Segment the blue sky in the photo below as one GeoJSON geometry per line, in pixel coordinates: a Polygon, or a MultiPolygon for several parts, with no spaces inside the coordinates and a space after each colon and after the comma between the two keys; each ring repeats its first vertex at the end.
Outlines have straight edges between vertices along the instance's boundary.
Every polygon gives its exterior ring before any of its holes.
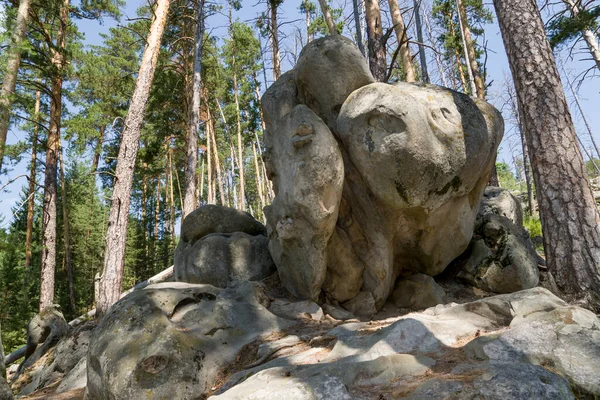
{"type": "MultiPolygon", "coordinates": [[[[488,100],[499,109],[503,106],[502,97],[505,91],[503,84],[506,76],[510,76],[510,71],[497,23],[493,23],[485,26],[485,35],[489,49],[487,65],[488,71],[488,83],[493,82],[488,91],[488,100]]],[[[304,16],[298,13],[299,0],[285,0],[281,8],[280,16],[283,63],[282,67],[284,71],[290,69],[294,51],[299,51],[298,41],[293,40],[298,35],[305,36],[304,16]]],[[[600,77],[586,79],[579,89],[579,96],[597,141],[600,128],[600,77]]],[[[5,192],[0,193],[0,227],[6,227],[12,218],[11,208],[18,203],[21,187],[28,182],[22,178],[7,187],[5,192]]],[[[101,44],[102,40],[99,34],[107,32],[110,27],[115,26],[118,22],[106,18],[103,24],[91,21],[76,21],[81,32],[85,32],[85,44],[101,44]]],[[[567,58],[565,50],[560,53],[570,76],[575,76],[594,65],[590,60],[581,60],[590,57],[585,51],[576,53],[573,60],[567,58]]],[[[266,10],[265,4],[252,0],[242,0],[243,8],[233,16],[243,21],[250,22],[261,12],[266,10]]],[[[216,14],[206,20],[207,28],[217,37],[226,37],[226,18],[222,15],[216,14]]],[[[507,129],[498,160],[510,163],[512,155],[510,150],[516,147],[516,136],[512,134],[507,123],[507,129]]],[[[585,146],[589,147],[590,143],[581,118],[572,101],[572,94],[567,90],[572,112],[577,129],[585,146]]],[[[140,0],[128,0],[121,23],[126,23],[128,18],[136,18],[136,8],[148,2],[140,0]]],[[[6,175],[0,176],[0,187],[13,178],[26,172],[27,160],[24,160],[6,175]]],[[[14,143],[21,139],[23,133],[14,127],[8,134],[8,143],[14,143]]],[[[441,84],[435,70],[435,63],[431,62],[430,69],[434,83],[441,84]]],[[[334,7],[344,4],[343,0],[332,0],[334,7]]],[[[411,3],[406,0],[400,0],[400,5],[411,3]]],[[[433,53],[428,50],[428,57],[433,60],[433,53]]],[[[426,13],[429,1],[424,1],[426,13]]],[[[271,73],[267,72],[267,77],[271,80],[271,73]]],[[[263,47],[267,41],[263,39],[263,47]]]]}

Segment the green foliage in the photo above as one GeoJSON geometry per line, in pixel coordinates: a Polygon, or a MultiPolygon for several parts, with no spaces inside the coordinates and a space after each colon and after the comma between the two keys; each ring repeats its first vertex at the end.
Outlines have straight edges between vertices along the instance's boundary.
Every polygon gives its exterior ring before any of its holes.
{"type": "Polygon", "coordinates": [[[542,237],[542,229],[541,222],[538,216],[532,216],[528,214],[524,214],[523,224],[525,228],[528,232],[532,240],[537,237],[542,237]]]}
{"type": "Polygon", "coordinates": [[[600,168],[600,162],[597,158],[593,158],[593,160],[587,160],[585,163],[587,173],[589,178],[594,178],[599,176],[600,175],[596,167],[600,168]]]}
{"type": "Polygon", "coordinates": [[[581,9],[577,15],[573,16],[561,15],[551,20],[546,27],[547,32],[550,43],[553,49],[563,44],[565,44],[580,36],[582,31],[587,30],[595,31],[599,25],[598,20],[600,17],[600,6],[597,6],[590,9],[581,9]]]}
{"type": "Polygon", "coordinates": [[[501,187],[506,189],[512,192],[523,192],[527,190],[524,186],[524,182],[517,181],[516,177],[510,169],[509,165],[503,162],[497,162],[496,166],[499,182],[501,187]]]}

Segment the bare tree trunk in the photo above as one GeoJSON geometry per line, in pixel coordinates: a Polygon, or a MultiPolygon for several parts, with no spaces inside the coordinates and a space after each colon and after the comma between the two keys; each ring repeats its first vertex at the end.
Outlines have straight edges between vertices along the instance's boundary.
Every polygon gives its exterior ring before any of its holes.
{"type": "MultiPolygon", "coordinates": [[[[597,68],[600,69],[600,49],[598,45],[598,40],[597,36],[595,32],[589,29],[585,29],[581,31],[581,32],[584,39],[595,62],[597,68]]],[[[564,0],[563,1],[569,8],[573,17],[577,16],[580,11],[575,0],[564,0]]]]}
{"type": "Polygon", "coordinates": [[[417,33],[417,37],[419,44],[419,53],[421,66],[422,76],[422,81],[426,83],[430,83],[430,78],[429,78],[427,62],[425,52],[425,47],[423,44],[423,40],[422,27],[420,13],[420,9],[421,0],[414,0],[414,12],[416,28],[417,33]]]}
{"type": "Polygon", "coordinates": [[[303,0],[304,9],[305,13],[305,22],[307,34],[307,44],[311,42],[313,38],[312,34],[309,32],[311,23],[311,19],[310,10],[311,4],[309,0],[303,0]]]}
{"type": "MultiPolygon", "coordinates": [[[[572,93],[585,125],[589,135],[591,141],[594,147],[597,156],[600,161],[600,150],[599,150],[595,140],[593,134],[591,127],[585,113],[583,109],[576,91],[575,90],[571,81],[568,77],[565,69],[561,59],[561,64],[565,78],[572,93]]],[[[593,159],[592,157],[592,162],[594,162],[593,159]]]]}
{"type": "Polygon", "coordinates": [[[242,135],[240,109],[238,96],[237,75],[235,68],[235,53],[234,53],[232,62],[233,72],[233,79],[234,99],[236,107],[237,137],[238,154],[237,156],[238,162],[239,184],[239,204],[238,208],[244,211],[246,210],[245,195],[245,187],[244,170],[242,148],[242,135]]]}
{"type": "MultiPolygon", "coordinates": [[[[144,173],[142,180],[142,195],[141,214],[142,236],[142,240],[144,244],[144,262],[146,270],[149,269],[147,265],[149,258],[149,252],[147,232],[147,177],[144,173]]],[[[144,170],[147,170],[148,166],[146,162],[143,165],[144,170]]]]}
{"type": "Polygon", "coordinates": [[[416,82],[416,75],[412,58],[408,42],[408,38],[407,29],[404,23],[400,9],[398,4],[398,0],[388,0],[393,25],[397,38],[399,48],[399,52],[402,62],[405,75],[405,82],[416,82]]]}
{"type": "MultiPolygon", "coordinates": [[[[208,123],[210,124],[211,136],[214,159],[214,167],[216,171],[217,179],[217,183],[221,206],[225,206],[227,202],[224,187],[219,156],[218,151],[215,134],[214,121],[211,115],[209,109],[209,118],[208,123]]],[[[215,195],[216,197],[216,190],[215,195]]],[[[214,185],[213,188],[214,191],[214,185]]]]}
{"type": "Polygon", "coordinates": [[[40,311],[53,303],[54,299],[56,256],[56,237],[57,211],[56,207],[57,183],[57,160],[60,147],[60,134],[62,99],[62,74],[65,61],[64,51],[65,47],[69,13],[69,0],[64,0],[60,10],[59,27],[57,33],[56,47],[52,52],[52,65],[56,68],[51,80],[51,91],[50,124],[48,133],[45,166],[42,242],[41,276],[40,285],[40,311]]]}
{"type": "Polygon", "coordinates": [[[473,71],[471,66],[469,52],[468,52],[464,26],[463,21],[460,14],[460,8],[459,4],[457,0],[457,9],[459,9],[459,24],[462,44],[466,67],[469,79],[470,87],[472,96],[477,96],[477,88],[475,82],[473,71]]]}
{"type": "Polygon", "coordinates": [[[261,206],[261,210],[264,208],[265,204],[264,194],[261,176],[261,171],[259,167],[258,158],[258,157],[255,144],[252,142],[253,159],[254,157],[255,174],[258,193],[261,206]]]}
{"type": "MultiPolygon", "coordinates": [[[[444,71],[440,55],[438,52],[434,52],[434,55],[443,86],[448,87],[447,79],[444,71]]],[[[430,22],[429,17],[427,13],[424,14],[425,17],[425,21],[427,29],[428,37],[429,41],[433,43],[434,42],[433,35],[430,22]]]]}
{"type": "Polygon", "coordinates": [[[201,93],[201,72],[202,48],[204,32],[204,0],[200,0],[198,5],[197,14],[196,40],[194,46],[194,65],[192,91],[192,102],[188,128],[187,143],[187,163],[185,175],[185,194],[182,212],[182,220],[197,207],[196,190],[196,173],[198,161],[198,130],[200,107],[201,93]]]}
{"type": "Polygon", "coordinates": [[[325,21],[329,31],[330,35],[337,35],[339,34],[336,27],[326,0],[319,0],[320,7],[325,21]]]}
{"type": "Polygon", "coordinates": [[[205,162],[204,157],[202,157],[201,172],[200,176],[196,178],[200,180],[200,182],[198,182],[197,191],[198,195],[197,197],[200,201],[201,202],[204,195],[204,178],[205,162]]]}
{"type": "Polygon", "coordinates": [[[545,251],[548,267],[556,279],[559,288],[568,298],[585,301],[594,311],[600,311],[600,217],[589,182],[586,176],[584,160],[576,143],[576,134],[551,48],[545,34],[543,22],[535,2],[512,0],[493,0],[495,6],[519,101],[519,109],[531,158],[543,231],[545,251]]]}
{"type": "Polygon", "coordinates": [[[457,0],[457,6],[459,14],[459,18],[465,49],[465,54],[467,58],[468,67],[470,72],[469,76],[473,78],[472,83],[475,89],[473,92],[478,98],[485,99],[485,85],[480,72],[473,41],[468,23],[468,20],[463,0],[457,0]]]}
{"type": "Polygon", "coordinates": [[[160,42],[164,28],[170,0],[157,0],[157,6],[154,12],[154,17],[151,25],[146,48],[144,53],[122,136],[118,157],[107,232],[103,274],[101,279],[99,298],[97,302],[97,313],[99,317],[103,316],[111,305],[119,299],[122,284],[125,254],[131,190],[135,165],[145,108],[151,86],[160,47],[160,42]]]}
{"type": "MultiPolygon", "coordinates": [[[[235,188],[234,175],[235,177],[235,166],[237,162],[234,151],[234,147],[232,143],[230,143],[230,147],[231,169],[231,193],[233,193],[233,204],[239,209],[239,205],[240,205],[238,197],[238,192],[235,188]]],[[[238,166],[240,165],[238,162],[238,166]]]]}
{"type": "Polygon", "coordinates": [[[537,209],[533,189],[532,175],[530,159],[528,148],[526,141],[525,135],[523,131],[523,126],[519,120],[519,127],[521,139],[523,158],[523,162],[524,172],[526,183],[528,200],[529,212],[531,216],[535,215],[537,209]]]}
{"type": "Polygon", "coordinates": [[[71,255],[71,243],[69,219],[68,213],[66,192],[64,160],[62,146],[59,148],[60,175],[62,198],[63,229],[65,252],[65,258],[67,270],[68,282],[68,288],[70,304],[73,313],[76,313],[76,304],[74,290],[74,282],[71,255]]]}
{"type": "Polygon", "coordinates": [[[176,216],[174,195],[173,184],[173,165],[172,160],[173,154],[173,150],[171,146],[169,146],[168,157],[168,165],[169,185],[170,207],[170,241],[171,245],[175,250],[175,224],[176,216]]]}
{"type": "Polygon", "coordinates": [[[366,54],[363,42],[363,33],[361,23],[360,24],[361,19],[361,15],[358,3],[358,0],[352,0],[353,4],[353,13],[355,25],[356,33],[356,38],[357,44],[363,56],[366,56],[366,54]]]}
{"type": "Polygon", "coordinates": [[[92,174],[96,173],[98,168],[100,157],[101,157],[102,149],[103,144],[105,135],[106,127],[107,126],[103,125],[99,128],[99,135],[94,154],[91,171],[92,174]]]}
{"type": "Polygon", "coordinates": [[[385,81],[387,72],[386,52],[383,40],[383,34],[381,22],[381,15],[378,0],[365,0],[368,41],[369,59],[369,67],[375,79],[381,82],[385,81]]]}
{"type": "Polygon", "coordinates": [[[275,82],[281,75],[281,60],[279,47],[278,32],[277,8],[278,4],[278,0],[269,0],[269,5],[271,16],[270,20],[271,40],[272,49],[273,67],[273,77],[275,82]]]}
{"type": "Polygon", "coordinates": [[[10,120],[10,115],[13,97],[15,90],[17,77],[21,59],[21,46],[25,36],[29,14],[30,0],[20,0],[15,23],[8,48],[7,63],[6,72],[3,77],[2,87],[0,91],[0,172],[1,174],[4,151],[10,120]]]}
{"type": "Polygon", "coordinates": [[[207,203],[211,204],[215,203],[215,198],[216,198],[213,184],[212,157],[212,151],[213,153],[212,144],[212,137],[213,133],[210,125],[207,120],[205,127],[206,136],[207,140],[207,172],[208,176],[207,185],[208,190],[207,193],[207,203]]]}
{"type": "Polygon", "coordinates": [[[26,228],[25,261],[24,270],[25,268],[26,290],[28,287],[29,269],[30,269],[32,258],[32,240],[35,197],[36,175],[37,152],[38,132],[39,131],[38,126],[41,101],[41,91],[37,90],[36,95],[34,114],[35,123],[33,128],[32,145],[32,151],[30,167],[27,216],[26,228]]]}

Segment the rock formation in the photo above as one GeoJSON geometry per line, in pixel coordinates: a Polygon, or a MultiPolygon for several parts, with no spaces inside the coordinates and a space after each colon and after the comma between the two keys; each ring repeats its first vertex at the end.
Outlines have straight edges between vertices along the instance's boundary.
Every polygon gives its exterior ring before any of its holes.
{"type": "Polygon", "coordinates": [[[389,84],[375,83],[360,52],[350,40],[341,36],[331,36],[310,42],[302,51],[295,68],[285,74],[268,89],[262,99],[266,125],[265,137],[267,169],[276,195],[272,205],[265,208],[270,250],[283,284],[293,295],[317,301],[322,293],[332,302],[339,303],[357,315],[370,315],[380,308],[394,289],[400,273],[417,272],[433,276],[438,274],[467,247],[471,238],[481,196],[488,180],[503,131],[503,121],[498,111],[488,104],[451,90],[433,85],[403,83],[389,84]]]}

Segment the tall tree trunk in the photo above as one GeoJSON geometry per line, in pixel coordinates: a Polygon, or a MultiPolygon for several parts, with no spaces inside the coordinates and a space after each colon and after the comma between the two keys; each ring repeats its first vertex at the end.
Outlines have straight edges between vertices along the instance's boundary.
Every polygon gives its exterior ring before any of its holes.
{"type": "Polygon", "coordinates": [[[258,157],[255,144],[252,142],[253,159],[254,157],[255,174],[257,189],[261,206],[261,211],[265,206],[264,192],[263,188],[261,176],[262,174],[260,168],[259,169],[258,157]]]}
{"type": "Polygon", "coordinates": [[[359,48],[363,56],[366,56],[365,50],[363,42],[363,33],[361,23],[361,15],[359,7],[358,0],[352,0],[353,4],[353,13],[355,25],[356,33],[356,41],[359,48]]]}
{"type": "Polygon", "coordinates": [[[420,8],[421,0],[414,0],[414,12],[416,28],[417,35],[417,39],[419,43],[419,52],[420,60],[422,75],[422,81],[426,83],[430,83],[430,78],[429,78],[427,62],[425,52],[425,47],[423,43],[422,24],[421,25],[420,8]]]}
{"type": "MultiPolygon", "coordinates": [[[[148,228],[147,219],[147,196],[147,177],[144,173],[142,180],[142,195],[141,214],[142,236],[142,240],[144,247],[144,263],[147,274],[148,271],[149,249],[148,243],[147,226],[148,228]]],[[[143,163],[144,172],[148,169],[147,163],[143,163]]]]}
{"type": "Polygon", "coordinates": [[[461,23],[461,27],[466,55],[468,55],[468,64],[467,66],[471,72],[475,89],[473,92],[479,99],[485,99],[485,85],[480,72],[474,45],[469,27],[467,15],[463,0],[457,0],[457,5],[459,13],[459,20],[461,23]]]}
{"type": "Polygon", "coordinates": [[[231,193],[233,193],[233,203],[238,209],[239,207],[238,191],[235,188],[235,184],[234,180],[235,174],[235,167],[236,163],[240,165],[237,161],[235,155],[233,143],[230,143],[230,147],[231,169],[231,193]]]}
{"type": "Polygon", "coordinates": [[[399,50],[405,76],[405,82],[416,82],[416,75],[412,58],[408,42],[408,33],[398,4],[398,0],[388,0],[392,21],[398,42],[399,50]]]}
{"type": "MultiPolygon", "coordinates": [[[[435,58],[438,70],[443,86],[448,87],[448,84],[445,72],[444,71],[440,55],[437,51],[433,53],[435,58]]],[[[427,30],[428,36],[428,40],[433,43],[434,42],[432,30],[428,14],[426,13],[424,14],[427,30]]]]}
{"type": "Polygon", "coordinates": [[[159,250],[158,251],[159,235],[160,209],[161,195],[161,178],[159,173],[156,178],[157,180],[157,189],[155,202],[154,225],[154,229],[153,233],[154,238],[153,242],[152,267],[154,267],[154,263],[157,257],[159,250]]]}
{"type": "Polygon", "coordinates": [[[586,176],[584,160],[576,143],[576,133],[549,42],[546,37],[540,13],[535,2],[514,0],[493,0],[495,6],[519,101],[519,108],[530,153],[543,231],[545,251],[548,267],[556,279],[558,287],[568,298],[586,301],[596,312],[600,311],[600,217],[589,182],[586,176]]]}
{"type": "MultiPolygon", "coordinates": [[[[597,68],[600,69],[600,49],[598,45],[598,38],[595,32],[589,29],[585,29],[581,31],[581,32],[584,39],[595,62],[597,68]]],[[[564,0],[563,1],[568,7],[573,17],[576,17],[580,11],[575,0],[564,0]]]]}
{"type": "Polygon", "coordinates": [[[185,176],[185,191],[184,202],[182,212],[182,220],[197,207],[196,190],[196,173],[198,161],[198,133],[197,133],[199,121],[201,93],[201,70],[202,48],[204,32],[204,0],[200,0],[198,5],[197,14],[196,40],[194,50],[194,63],[192,93],[192,104],[189,119],[187,141],[187,162],[185,176]]]}
{"type": "Polygon", "coordinates": [[[64,52],[68,25],[69,9],[69,0],[63,0],[60,11],[59,24],[55,49],[53,50],[51,62],[55,69],[51,82],[50,124],[48,133],[45,167],[43,214],[42,245],[41,275],[40,286],[40,311],[53,303],[54,297],[56,254],[56,237],[57,211],[56,207],[57,183],[57,161],[60,144],[60,130],[61,122],[63,69],[65,62],[64,52]]]}
{"type": "MultiPolygon", "coordinates": [[[[217,179],[217,186],[220,198],[220,202],[222,206],[225,206],[227,201],[226,200],[225,192],[223,188],[223,181],[218,151],[215,134],[214,124],[214,120],[211,115],[209,109],[209,118],[208,122],[210,126],[213,153],[214,159],[214,167],[216,171],[217,179]]],[[[216,197],[216,190],[215,195],[216,197]]],[[[214,191],[214,185],[213,188],[214,191]]]]}
{"type": "Polygon", "coordinates": [[[34,114],[35,123],[33,128],[32,145],[32,151],[30,167],[27,214],[25,253],[25,263],[24,267],[25,271],[25,285],[26,291],[25,295],[27,298],[28,292],[28,281],[30,274],[29,270],[31,265],[32,257],[32,240],[34,213],[36,177],[37,151],[38,134],[39,128],[38,128],[41,99],[41,91],[37,90],[36,95],[34,114]]]}
{"type": "Polygon", "coordinates": [[[0,90],[0,174],[1,172],[5,145],[9,126],[11,107],[16,85],[16,81],[21,59],[21,45],[25,37],[27,22],[29,14],[30,0],[20,0],[15,23],[8,48],[7,63],[6,72],[3,78],[2,87],[0,90]]]}
{"type": "Polygon", "coordinates": [[[207,144],[207,162],[208,160],[207,169],[207,173],[208,177],[207,184],[208,191],[207,192],[207,203],[211,204],[215,203],[216,198],[214,189],[212,175],[213,177],[212,152],[213,152],[212,145],[212,137],[211,139],[212,134],[210,125],[207,120],[205,127],[207,144]]]}
{"type": "Polygon", "coordinates": [[[245,195],[245,187],[244,170],[242,148],[242,134],[240,110],[238,94],[237,75],[235,64],[235,51],[233,51],[232,61],[233,75],[233,79],[234,99],[236,108],[237,142],[238,152],[237,156],[238,162],[239,184],[239,203],[238,208],[244,211],[246,210],[245,195]]]}
{"type": "Polygon", "coordinates": [[[313,39],[312,33],[311,35],[310,31],[311,19],[310,7],[311,9],[311,4],[309,0],[303,0],[304,9],[305,13],[305,22],[307,34],[307,44],[311,42],[313,39]]]}
{"type": "Polygon", "coordinates": [[[527,144],[522,123],[519,120],[519,128],[521,139],[523,159],[523,165],[526,184],[527,190],[527,195],[528,201],[529,213],[532,217],[537,211],[537,209],[533,191],[533,187],[531,166],[529,153],[527,144]]]}
{"type": "MultiPolygon", "coordinates": [[[[5,381],[6,375],[5,358],[4,351],[2,343],[1,330],[1,325],[0,327],[0,379],[1,381],[5,381]]],[[[4,385],[5,383],[0,381],[0,385],[4,385]]],[[[4,387],[0,386],[0,390],[5,389],[4,387]]]]}
{"type": "Polygon", "coordinates": [[[381,82],[385,81],[387,72],[386,69],[386,52],[383,40],[383,34],[381,20],[381,15],[378,0],[366,0],[366,14],[369,56],[369,67],[375,79],[381,82]]]}
{"type": "Polygon", "coordinates": [[[76,313],[76,304],[74,290],[74,281],[71,254],[71,243],[69,219],[68,213],[66,192],[64,160],[62,146],[59,149],[60,177],[62,196],[63,231],[64,239],[63,237],[65,248],[65,259],[67,270],[68,286],[69,298],[71,309],[74,314],[76,313]]]}
{"type": "Polygon", "coordinates": [[[270,21],[271,40],[273,64],[273,78],[275,82],[281,75],[281,60],[279,46],[278,31],[277,8],[280,2],[279,0],[269,0],[269,7],[271,16],[270,21]]]}
{"type": "Polygon", "coordinates": [[[172,160],[173,154],[173,150],[171,146],[169,146],[168,157],[168,166],[169,186],[170,208],[170,243],[173,248],[173,252],[175,249],[175,225],[176,215],[174,195],[173,184],[173,164],[172,160]]]}
{"type": "Polygon", "coordinates": [[[465,65],[468,74],[471,92],[472,97],[477,95],[477,88],[475,82],[473,70],[471,66],[469,53],[467,47],[464,24],[460,14],[460,10],[458,0],[457,1],[457,7],[459,10],[459,23],[461,39],[463,49],[463,53],[465,60],[465,65]]]}
{"type": "Polygon", "coordinates": [[[337,35],[339,34],[336,27],[326,0],[319,0],[320,7],[325,21],[329,31],[330,35],[337,35]]]}
{"type": "Polygon", "coordinates": [[[110,306],[119,299],[122,284],[126,244],[128,218],[129,214],[131,190],[135,165],[145,108],[151,86],[160,47],[160,43],[166,20],[170,0],[157,0],[157,6],[154,11],[154,15],[134,91],[125,123],[118,155],[113,192],[110,209],[106,242],[103,273],[100,284],[100,291],[97,303],[97,314],[98,318],[104,315],[110,306]]]}

